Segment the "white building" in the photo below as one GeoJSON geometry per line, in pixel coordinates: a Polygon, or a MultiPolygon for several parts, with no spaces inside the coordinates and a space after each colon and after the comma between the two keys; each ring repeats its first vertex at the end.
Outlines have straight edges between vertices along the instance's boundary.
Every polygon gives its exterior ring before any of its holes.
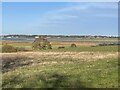
{"type": "Polygon", "coordinates": [[[39,38],[39,36],[35,36],[35,38],[39,38]]]}

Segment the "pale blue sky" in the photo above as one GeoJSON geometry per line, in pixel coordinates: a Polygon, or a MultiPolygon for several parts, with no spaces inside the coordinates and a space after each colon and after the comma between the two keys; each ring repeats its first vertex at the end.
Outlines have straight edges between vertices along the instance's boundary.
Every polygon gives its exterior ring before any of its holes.
{"type": "Polygon", "coordinates": [[[2,3],[2,12],[3,34],[38,34],[63,35],[117,35],[118,33],[118,4],[116,3],[110,2],[112,3],[104,3],[96,2],[98,3],[78,2],[75,3],[71,2],[35,2],[37,3],[31,2],[17,2],[19,3],[11,2],[2,3]]]}

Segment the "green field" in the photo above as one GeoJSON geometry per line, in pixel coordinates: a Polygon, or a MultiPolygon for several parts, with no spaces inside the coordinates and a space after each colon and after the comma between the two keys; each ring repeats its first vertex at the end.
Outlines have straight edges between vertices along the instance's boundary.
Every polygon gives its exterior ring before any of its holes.
{"type": "MultiPolygon", "coordinates": [[[[63,51],[64,53],[64,51],[79,52],[90,51],[91,53],[91,51],[95,52],[96,51],[101,51],[99,52],[104,51],[102,52],[107,51],[111,51],[109,52],[114,51],[118,51],[118,45],[114,45],[104,46],[97,46],[87,45],[89,46],[83,45],[78,45],[80,44],[77,45],[76,43],[77,47],[78,48],[72,48],[71,49],[70,44],[65,44],[64,46],[64,43],[60,45],[59,43],[57,44],[52,44],[52,50],[39,50],[42,51],[46,51],[44,52],[48,51],[46,52],[51,51],[56,51],[60,52],[63,51]],[[62,49],[58,49],[59,46],[63,46],[66,48],[62,49]]],[[[19,42],[20,43],[14,42],[10,43],[7,44],[14,46],[15,47],[21,47],[25,48],[29,50],[32,50],[32,42],[26,42],[28,43],[24,42],[21,43],[19,42]]]]}
{"type": "MultiPolygon", "coordinates": [[[[117,45],[105,46],[85,46],[77,45],[77,48],[71,48],[69,44],[67,45],[62,45],[66,47],[62,49],[58,49],[59,45],[52,45],[52,49],[50,50],[29,51],[27,52],[7,53],[1,53],[3,60],[3,82],[2,84],[3,88],[60,88],[110,88],[118,88],[118,47],[117,45]]],[[[31,49],[31,44],[29,43],[10,43],[15,47],[25,47],[23,48],[31,49]]]]}

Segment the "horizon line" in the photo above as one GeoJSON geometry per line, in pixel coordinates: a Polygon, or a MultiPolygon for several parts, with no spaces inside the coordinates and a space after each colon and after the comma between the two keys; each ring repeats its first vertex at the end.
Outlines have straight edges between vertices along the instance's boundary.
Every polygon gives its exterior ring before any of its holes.
{"type": "Polygon", "coordinates": [[[4,34],[0,35],[1,36],[7,36],[11,35],[9,36],[13,35],[13,36],[18,35],[21,36],[19,35],[23,36],[21,35],[31,36],[35,35],[44,36],[120,36],[120,35],[68,35],[56,34],[5,34],[3,35],[4,34]]]}

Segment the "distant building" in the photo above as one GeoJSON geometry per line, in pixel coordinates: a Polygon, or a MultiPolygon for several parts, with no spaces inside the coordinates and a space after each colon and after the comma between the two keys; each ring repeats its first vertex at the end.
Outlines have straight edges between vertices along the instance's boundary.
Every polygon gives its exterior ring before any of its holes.
{"type": "Polygon", "coordinates": [[[100,36],[96,36],[96,38],[100,38],[100,36]]]}
{"type": "Polygon", "coordinates": [[[17,38],[18,38],[18,36],[14,37],[17,38]]]}
{"type": "Polygon", "coordinates": [[[56,38],[60,38],[62,37],[58,37],[56,38]]]}
{"type": "Polygon", "coordinates": [[[35,36],[35,38],[39,38],[39,36],[35,36]]]}
{"type": "Polygon", "coordinates": [[[47,39],[52,37],[46,37],[47,39]]]}
{"type": "Polygon", "coordinates": [[[10,38],[12,37],[8,37],[6,38],[10,38]]]}

